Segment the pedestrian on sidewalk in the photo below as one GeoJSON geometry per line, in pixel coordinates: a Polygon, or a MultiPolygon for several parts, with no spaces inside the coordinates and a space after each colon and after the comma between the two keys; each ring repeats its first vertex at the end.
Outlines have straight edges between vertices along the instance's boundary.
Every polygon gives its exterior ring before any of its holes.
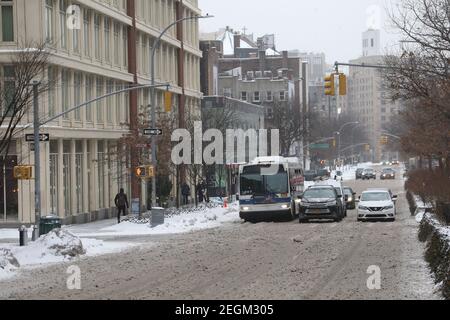
{"type": "Polygon", "coordinates": [[[126,209],[130,208],[129,207],[127,196],[124,192],[124,190],[125,189],[121,188],[119,193],[116,196],[114,201],[117,209],[117,216],[118,222],[120,225],[121,220],[120,217],[122,212],[125,217],[126,213],[126,209]]]}
{"type": "Polygon", "coordinates": [[[204,191],[203,186],[201,182],[199,182],[196,188],[197,189],[198,199],[198,203],[200,204],[204,202],[204,191]]]}
{"type": "Polygon", "coordinates": [[[189,202],[190,188],[186,182],[184,182],[181,187],[181,192],[183,201],[183,205],[187,205],[189,202]]]}

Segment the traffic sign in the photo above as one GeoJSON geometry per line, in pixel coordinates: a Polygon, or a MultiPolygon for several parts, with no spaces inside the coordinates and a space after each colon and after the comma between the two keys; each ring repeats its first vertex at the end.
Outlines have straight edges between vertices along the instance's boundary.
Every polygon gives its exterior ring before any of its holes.
{"type": "Polygon", "coordinates": [[[151,136],[161,136],[163,134],[163,130],[161,129],[144,129],[144,135],[151,136]]]}
{"type": "MultiPolygon", "coordinates": [[[[44,142],[46,142],[50,140],[50,135],[48,134],[39,134],[39,141],[44,142]]],[[[29,142],[34,142],[34,134],[26,134],[25,137],[26,141],[29,142]]]]}
{"type": "Polygon", "coordinates": [[[330,147],[330,145],[328,144],[312,144],[310,147],[311,150],[328,150],[330,147]]]}

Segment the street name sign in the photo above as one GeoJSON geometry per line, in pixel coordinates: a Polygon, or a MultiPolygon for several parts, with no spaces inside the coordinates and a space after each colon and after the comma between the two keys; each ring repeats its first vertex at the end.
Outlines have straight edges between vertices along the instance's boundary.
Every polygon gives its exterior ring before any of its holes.
{"type": "MultiPolygon", "coordinates": [[[[39,134],[39,141],[44,142],[46,142],[50,140],[50,135],[48,134],[39,134]]],[[[27,142],[34,142],[34,134],[26,134],[25,138],[27,142]]]]}

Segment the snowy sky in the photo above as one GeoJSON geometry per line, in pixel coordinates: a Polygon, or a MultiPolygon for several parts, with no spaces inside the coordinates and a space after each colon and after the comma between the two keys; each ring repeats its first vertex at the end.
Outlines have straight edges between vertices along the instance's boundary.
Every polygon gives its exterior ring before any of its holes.
{"type": "Polygon", "coordinates": [[[391,11],[397,0],[261,0],[199,0],[199,6],[204,14],[214,15],[214,18],[201,20],[201,32],[211,32],[229,26],[235,30],[241,30],[245,27],[248,33],[253,33],[257,36],[274,33],[278,50],[286,50],[297,49],[310,52],[325,52],[329,64],[333,63],[337,60],[343,62],[360,57],[362,53],[362,46],[361,33],[368,29],[368,25],[377,27],[382,30],[382,41],[383,51],[392,50],[397,42],[398,36],[392,28],[387,15],[387,10],[391,11]]]}

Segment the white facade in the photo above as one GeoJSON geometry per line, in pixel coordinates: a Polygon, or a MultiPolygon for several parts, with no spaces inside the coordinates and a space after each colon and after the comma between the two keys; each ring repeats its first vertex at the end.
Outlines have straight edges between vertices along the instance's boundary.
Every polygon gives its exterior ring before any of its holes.
{"type": "MultiPolygon", "coordinates": [[[[55,84],[40,99],[41,119],[47,119],[89,99],[124,88],[134,82],[134,75],[129,69],[128,38],[133,19],[127,13],[127,0],[81,0],[77,1],[55,0],[14,0],[2,1],[2,5],[12,3],[14,34],[12,41],[0,41],[0,49],[14,49],[32,41],[39,43],[47,42],[51,53],[51,67],[46,71],[47,75],[55,84]],[[67,17],[66,8],[72,4],[81,7],[80,30],[69,30],[66,24],[67,17]]],[[[57,214],[68,222],[75,221],[78,215],[112,211],[114,196],[122,186],[129,195],[132,170],[125,164],[119,164],[111,154],[117,141],[129,132],[130,114],[130,103],[129,94],[120,94],[101,101],[54,121],[42,128],[41,132],[50,133],[51,142],[41,144],[42,214],[57,214]]],[[[198,46],[198,21],[192,20],[184,23],[183,33],[184,45],[184,64],[179,62],[179,51],[182,45],[176,33],[176,28],[172,28],[163,38],[160,48],[157,52],[155,66],[156,82],[171,83],[171,91],[180,96],[183,92],[180,84],[178,65],[184,65],[184,92],[186,99],[186,112],[200,110],[200,61],[201,53],[198,46]]],[[[136,24],[136,51],[137,83],[150,84],[150,52],[154,40],[165,27],[176,20],[176,0],[135,0],[136,24]]],[[[18,191],[17,221],[24,223],[34,222],[34,190],[33,181],[19,181],[18,191]]],[[[24,138],[24,134],[33,132],[26,129],[18,135],[15,143],[19,164],[34,164],[34,153],[24,138]]],[[[149,90],[140,90],[137,99],[138,113],[148,111],[149,99],[149,90]]],[[[193,16],[201,13],[197,6],[197,0],[183,2],[182,11],[183,16],[193,16]]],[[[163,110],[163,92],[157,90],[157,110],[163,110]]],[[[8,64],[9,56],[0,52],[0,63],[2,67],[8,64]]],[[[24,120],[22,126],[31,123],[33,116],[29,114],[24,120]]],[[[0,224],[4,221],[0,207],[0,224]]],[[[142,200],[144,200],[145,186],[142,190],[142,200]]],[[[176,113],[178,100],[174,99],[176,113]]]]}

